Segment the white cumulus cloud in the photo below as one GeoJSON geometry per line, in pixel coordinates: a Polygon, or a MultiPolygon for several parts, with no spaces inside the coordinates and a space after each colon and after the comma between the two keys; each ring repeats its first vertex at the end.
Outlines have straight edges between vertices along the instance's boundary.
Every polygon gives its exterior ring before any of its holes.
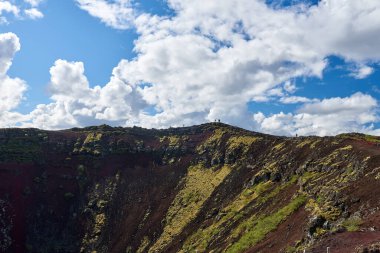
{"type": "Polygon", "coordinates": [[[258,113],[254,115],[255,129],[263,132],[281,135],[317,135],[322,136],[350,132],[371,132],[375,131],[372,124],[379,120],[376,110],[378,106],[377,101],[372,96],[360,93],[356,93],[349,97],[324,99],[323,100],[303,105],[296,113],[282,113],[266,116],[262,113],[258,113]]]}
{"type": "Polygon", "coordinates": [[[45,0],[0,0],[0,25],[9,23],[9,18],[12,17],[19,19],[29,18],[30,19],[38,19],[44,17],[43,13],[39,10],[39,5],[45,0]]]}
{"type": "Polygon", "coordinates": [[[24,126],[38,126],[42,128],[53,129],[59,129],[77,126],[82,126],[106,123],[114,125],[125,125],[128,120],[137,116],[135,110],[136,106],[139,109],[141,101],[138,87],[133,87],[123,82],[118,76],[117,72],[113,75],[109,83],[103,87],[98,86],[91,88],[84,74],[85,69],[82,62],[70,62],[58,59],[50,70],[51,77],[49,89],[53,103],[46,105],[42,104],[37,106],[35,110],[30,113],[29,122],[24,122],[24,126]]]}
{"type": "Polygon", "coordinates": [[[42,18],[44,17],[43,13],[36,8],[29,8],[31,9],[27,9],[23,12],[25,12],[26,16],[32,19],[37,19],[42,18]]]}
{"type": "Polygon", "coordinates": [[[352,73],[349,75],[357,79],[364,79],[368,77],[374,73],[374,68],[371,67],[366,65],[364,65],[360,64],[353,69],[352,68],[352,73]]]}
{"type": "Polygon", "coordinates": [[[20,114],[12,111],[18,107],[24,96],[24,94],[27,88],[26,82],[18,78],[12,78],[7,75],[7,73],[12,63],[13,58],[15,53],[20,50],[20,46],[19,39],[15,34],[11,33],[7,33],[3,34],[0,34],[0,126],[4,127],[5,126],[12,125],[20,121],[25,118],[20,114]]]}
{"type": "Polygon", "coordinates": [[[100,19],[104,23],[109,26],[118,29],[126,29],[131,27],[133,23],[135,16],[135,12],[132,6],[131,0],[112,0],[114,1],[108,0],[75,0],[80,8],[88,12],[90,15],[100,19]]]}
{"type": "Polygon", "coordinates": [[[317,99],[311,99],[306,97],[294,96],[285,96],[280,98],[280,102],[284,104],[289,104],[306,103],[318,101],[317,99]]]}
{"type": "MultiPolygon", "coordinates": [[[[348,61],[379,60],[380,56],[371,52],[379,52],[380,39],[377,35],[380,30],[380,26],[372,13],[380,14],[380,3],[362,0],[361,3],[346,1],[322,1],[319,5],[305,8],[300,13],[299,8],[273,9],[262,1],[240,0],[227,0],[222,5],[219,1],[183,0],[169,0],[169,4],[176,14],[172,17],[161,17],[142,14],[135,21],[136,28],[140,35],[135,44],[135,49],[138,55],[134,60],[122,62],[117,68],[127,82],[135,85],[149,83],[143,89],[142,93],[145,100],[160,112],[149,118],[141,118],[140,124],[148,126],[160,126],[179,125],[184,122],[198,123],[216,118],[220,118],[227,122],[244,126],[250,125],[246,104],[252,101],[266,101],[273,96],[281,96],[281,91],[277,88],[286,81],[284,89],[288,92],[294,92],[296,88],[288,82],[292,77],[311,76],[322,77],[327,63],[326,58],[331,55],[339,55],[348,61]],[[363,36],[371,37],[370,41],[362,40],[363,36]],[[356,23],[368,23],[364,26],[357,26],[356,23]]],[[[293,96],[280,98],[285,103],[313,102],[311,99],[293,96]]]]}
{"type": "Polygon", "coordinates": [[[18,7],[9,1],[0,1],[0,25],[8,23],[8,19],[3,15],[6,14],[11,14],[15,16],[18,16],[20,11],[18,7]]]}
{"type": "Polygon", "coordinates": [[[27,3],[33,7],[37,7],[38,6],[44,1],[46,0],[24,0],[25,3],[27,3]]]}

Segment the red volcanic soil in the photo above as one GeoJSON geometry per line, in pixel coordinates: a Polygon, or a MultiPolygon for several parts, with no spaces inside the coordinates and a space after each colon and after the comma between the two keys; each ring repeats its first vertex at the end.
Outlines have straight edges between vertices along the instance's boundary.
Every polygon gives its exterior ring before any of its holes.
{"type": "Polygon", "coordinates": [[[284,222],[277,228],[277,230],[270,233],[266,236],[266,239],[261,242],[257,245],[246,252],[247,253],[254,253],[258,252],[265,253],[280,252],[284,252],[283,250],[285,245],[292,246],[293,243],[302,239],[305,233],[305,228],[309,220],[308,216],[309,214],[302,207],[294,213],[284,222]]]}
{"type": "Polygon", "coordinates": [[[325,253],[327,247],[330,247],[330,253],[354,253],[358,252],[358,248],[362,246],[369,246],[375,243],[380,243],[380,231],[372,232],[367,232],[347,232],[331,235],[324,239],[320,242],[316,246],[306,252],[317,253],[325,253]]]}
{"type": "Polygon", "coordinates": [[[11,212],[12,226],[11,235],[14,242],[12,248],[12,252],[26,252],[25,247],[26,232],[25,229],[25,220],[26,214],[33,200],[27,196],[28,193],[24,191],[32,186],[32,180],[36,170],[32,165],[8,164],[5,166],[0,166],[0,196],[5,196],[12,200],[11,205],[11,212]]]}

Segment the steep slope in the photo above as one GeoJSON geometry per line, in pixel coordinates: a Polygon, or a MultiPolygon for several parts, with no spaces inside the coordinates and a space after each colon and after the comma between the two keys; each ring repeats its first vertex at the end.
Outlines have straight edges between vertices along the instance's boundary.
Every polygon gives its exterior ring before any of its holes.
{"type": "Polygon", "coordinates": [[[211,123],[193,127],[162,130],[148,130],[140,128],[113,128],[105,126],[59,131],[43,131],[35,129],[0,129],[0,252],[228,252],[302,252],[304,248],[309,252],[325,252],[327,246],[334,252],[376,252],[380,238],[380,138],[357,134],[350,134],[324,138],[314,137],[286,138],[260,134],[218,123],[211,123]]]}

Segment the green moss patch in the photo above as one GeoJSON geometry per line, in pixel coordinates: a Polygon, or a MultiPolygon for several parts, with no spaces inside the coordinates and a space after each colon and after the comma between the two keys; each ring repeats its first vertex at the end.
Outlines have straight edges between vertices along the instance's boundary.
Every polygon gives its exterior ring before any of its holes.
{"type": "Polygon", "coordinates": [[[357,216],[353,216],[345,220],[342,224],[347,230],[347,231],[352,232],[358,231],[363,222],[361,218],[357,216]]]}
{"type": "Polygon", "coordinates": [[[232,253],[238,253],[243,252],[251,247],[255,245],[260,241],[265,238],[268,233],[275,230],[281,222],[285,220],[285,219],[299,208],[305,203],[306,199],[305,195],[302,195],[295,198],[287,205],[276,212],[270,215],[263,217],[255,217],[246,224],[244,233],[239,240],[230,246],[225,252],[232,253]]]}
{"type": "Polygon", "coordinates": [[[231,168],[227,166],[223,166],[222,168],[205,168],[199,165],[188,168],[188,173],[182,183],[183,187],[179,192],[170,206],[166,216],[164,229],[161,235],[154,245],[150,248],[149,252],[160,252],[172,241],[175,236],[179,235],[182,231],[190,222],[196,218],[206,200],[210,197],[214,190],[221,184],[231,171],[231,168]]]}

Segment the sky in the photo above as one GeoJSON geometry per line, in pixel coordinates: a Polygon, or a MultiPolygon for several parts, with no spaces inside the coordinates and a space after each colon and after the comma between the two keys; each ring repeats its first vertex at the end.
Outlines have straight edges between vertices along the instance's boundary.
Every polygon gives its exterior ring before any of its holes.
{"type": "Polygon", "coordinates": [[[149,128],[162,128],[194,125],[217,120],[251,130],[278,135],[315,135],[322,136],[353,132],[380,135],[380,1],[375,0],[128,0],[0,0],[0,127],[33,127],[45,129],[62,129],[104,124],[115,126],[139,126],[149,128]]]}

